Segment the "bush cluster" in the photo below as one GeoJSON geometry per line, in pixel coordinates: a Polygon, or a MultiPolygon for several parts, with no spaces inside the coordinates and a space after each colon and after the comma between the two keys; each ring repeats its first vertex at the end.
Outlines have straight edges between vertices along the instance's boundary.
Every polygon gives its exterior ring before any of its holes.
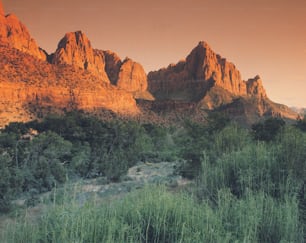
{"type": "Polygon", "coordinates": [[[230,123],[228,119],[216,115],[209,117],[209,123],[201,124],[188,121],[182,127],[169,129],[156,126],[151,124],[141,125],[131,122],[114,121],[110,122],[102,122],[92,118],[72,114],[63,118],[50,117],[41,123],[33,123],[29,126],[40,132],[31,142],[19,143],[17,154],[16,145],[20,132],[28,129],[19,124],[13,124],[5,129],[1,135],[1,173],[0,190],[3,208],[9,206],[5,203],[11,187],[18,191],[44,188],[49,189],[53,184],[63,182],[68,175],[91,177],[106,175],[113,179],[117,178],[138,160],[177,160],[182,162],[177,171],[183,176],[194,179],[195,183],[184,193],[172,193],[163,188],[148,188],[132,194],[123,199],[101,204],[91,201],[81,207],[77,202],[63,200],[62,204],[52,206],[38,223],[31,223],[26,219],[20,224],[12,224],[4,238],[6,242],[20,242],[23,238],[30,242],[304,242],[306,235],[306,198],[305,189],[306,167],[306,134],[300,120],[293,126],[285,125],[282,120],[272,118],[254,125],[249,130],[230,123]]]}
{"type": "Polygon", "coordinates": [[[102,121],[97,118],[74,112],[61,116],[49,116],[41,122],[34,121],[27,123],[12,123],[2,130],[0,137],[0,169],[0,194],[0,211],[5,211],[9,209],[10,200],[21,193],[39,193],[48,191],[57,185],[64,183],[67,179],[92,178],[102,176],[107,177],[109,181],[117,181],[132,166],[141,161],[158,161],[167,159],[168,161],[176,157],[169,152],[168,147],[173,145],[167,139],[168,131],[160,127],[147,124],[140,125],[135,122],[118,120],[108,121],[102,121]],[[28,131],[36,131],[37,135],[31,135],[28,131]]]}

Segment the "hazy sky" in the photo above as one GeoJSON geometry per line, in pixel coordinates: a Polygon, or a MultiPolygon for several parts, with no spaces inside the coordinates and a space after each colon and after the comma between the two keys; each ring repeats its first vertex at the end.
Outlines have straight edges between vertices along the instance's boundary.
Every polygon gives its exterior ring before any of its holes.
{"type": "Polygon", "coordinates": [[[142,64],[147,72],[175,63],[186,56],[197,43],[201,40],[207,41],[214,50],[235,64],[241,72],[243,78],[247,79],[259,74],[262,78],[269,97],[274,101],[293,106],[306,106],[306,0],[150,0],[51,0],[2,0],[6,13],[15,13],[27,27],[40,46],[49,52],[54,52],[58,42],[66,32],[81,30],[88,36],[94,48],[114,51],[122,58],[128,56],[142,64]]]}

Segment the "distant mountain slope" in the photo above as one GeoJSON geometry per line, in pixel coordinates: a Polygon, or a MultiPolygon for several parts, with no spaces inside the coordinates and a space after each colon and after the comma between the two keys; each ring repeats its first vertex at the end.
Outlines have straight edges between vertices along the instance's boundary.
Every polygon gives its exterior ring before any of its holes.
{"type": "Polygon", "coordinates": [[[306,115],[306,108],[295,107],[291,107],[292,110],[301,115],[301,116],[306,115]]]}

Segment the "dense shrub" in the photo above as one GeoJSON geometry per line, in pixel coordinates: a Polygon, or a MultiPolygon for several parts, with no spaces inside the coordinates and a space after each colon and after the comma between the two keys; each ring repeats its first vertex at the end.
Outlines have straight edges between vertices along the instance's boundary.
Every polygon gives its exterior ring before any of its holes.
{"type": "Polygon", "coordinates": [[[81,206],[78,201],[61,199],[66,195],[60,195],[60,200],[54,192],[54,205],[36,224],[25,220],[20,224],[13,224],[6,233],[3,242],[162,242],[304,242],[306,229],[305,213],[306,205],[305,187],[306,169],[306,134],[297,126],[284,125],[282,120],[273,118],[257,124],[250,130],[244,129],[235,124],[229,124],[226,119],[218,117],[212,118],[211,123],[201,124],[188,121],[181,127],[175,129],[162,127],[150,124],[141,125],[134,122],[117,120],[105,122],[80,114],[73,113],[63,117],[49,117],[40,123],[34,122],[25,125],[27,129],[32,128],[39,131],[39,135],[28,141],[20,139],[24,131],[21,125],[14,124],[11,128],[0,134],[0,206],[3,211],[8,210],[10,201],[13,196],[23,191],[32,194],[28,201],[29,205],[35,204],[38,192],[48,190],[58,184],[65,182],[67,177],[77,177],[90,178],[102,175],[111,180],[119,180],[128,168],[140,160],[159,161],[165,158],[184,161],[178,169],[181,175],[195,179],[195,185],[188,188],[188,193],[172,193],[163,188],[147,188],[115,201],[110,204],[93,201],[81,206]]]}
{"type": "Polygon", "coordinates": [[[271,141],[275,139],[277,135],[285,125],[285,121],[280,118],[276,118],[270,117],[272,118],[267,118],[266,120],[252,125],[252,127],[253,135],[254,139],[264,141],[271,141]]]}
{"type": "Polygon", "coordinates": [[[298,117],[298,118],[296,122],[295,126],[301,130],[301,131],[306,132],[306,117],[305,115],[302,119],[302,117],[298,117]]]}
{"type": "Polygon", "coordinates": [[[41,122],[34,121],[27,123],[12,123],[5,127],[0,134],[0,153],[6,154],[10,159],[4,167],[9,170],[9,185],[2,186],[9,189],[12,195],[2,200],[8,201],[20,192],[36,191],[37,193],[46,191],[51,189],[56,185],[64,183],[67,178],[93,178],[99,176],[105,176],[110,180],[117,181],[129,168],[141,160],[153,162],[176,159],[177,150],[173,150],[174,144],[169,135],[169,129],[159,126],[148,124],[142,125],[132,121],[113,120],[109,121],[101,121],[94,117],[88,116],[81,113],[73,112],[64,116],[52,115],[47,117],[41,122]],[[38,132],[38,136],[29,132],[34,130],[38,132]]]}

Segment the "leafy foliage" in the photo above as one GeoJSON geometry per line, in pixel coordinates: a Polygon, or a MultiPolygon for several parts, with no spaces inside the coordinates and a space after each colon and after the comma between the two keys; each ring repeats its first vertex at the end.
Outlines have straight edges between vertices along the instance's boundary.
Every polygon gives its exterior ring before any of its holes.
{"type": "Polygon", "coordinates": [[[302,119],[302,117],[298,117],[297,121],[295,125],[295,126],[301,130],[301,131],[306,132],[306,117],[305,115],[302,119]]]}
{"type": "Polygon", "coordinates": [[[109,180],[119,180],[128,168],[140,160],[149,161],[177,160],[183,162],[177,170],[182,176],[195,179],[195,185],[190,187],[188,193],[173,194],[164,188],[147,188],[110,204],[93,201],[80,207],[78,202],[67,200],[59,200],[62,204],[52,206],[36,225],[24,219],[21,224],[15,224],[8,230],[4,242],[51,242],[73,242],[78,241],[95,242],[304,242],[306,231],[305,211],[306,207],[305,185],[306,171],[306,135],[300,127],[285,125],[282,120],[272,118],[254,125],[251,131],[230,123],[222,117],[210,118],[210,123],[202,124],[186,121],[183,127],[171,128],[118,120],[103,122],[83,114],[71,113],[64,117],[52,116],[39,123],[34,122],[21,125],[15,124],[6,128],[0,135],[0,205],[3,212],[9,210],[11,199],[20,192],[28,192],[31,196],[28,201],[29,206],[36,203],[36,193],[49,190],[57,184],[64,183],[67,177],[77,177],[90,178],[100,176],[107,176],[109,180]],[[30,140],[21,139],[29,128],[37,130],[39,135],[30,140]]]}
{"type": "Polygon", "coordinates": [[[285,124],[284,120],[283,120],[280,118],[275,118],[271,117],[262,122],[257,123],[252,125],[253,135],[256,140],[266,141],[270,141],[274,140],[276,136],[285,124]]]}
{"type": "MultiPolygon", "coordinates": [[[[101,121],[94,117],[88,116],[74,111],[63,116],[52,115],[46,118],[41,122],[34,121],[27,123],[12,123],[5,127],[0,135],[0,152],[6,155],[2,162],[4,170],[2,170],[4,180],[12,183],[2,185],[7,191],[1,192],[2,201],[8,202],[17,194],[23,192],[34,192],[38,193],[50,190],[56,185],[64,183],[67,178],[92,178],[100,176],[104,176],[113,181],[117,181],[132,166],[141,160],[152,160],[156,161],[175,158],[171,153],[168,157],[168,150],[172,143],[168,141],[168,131],[164,128],[152,125],[140,125],[135,122],[118,120],[108,121],[101,121]],[[37,131],[38,135],[30,134],[30,131],[37,131]]],[[[2,204],[5,210],[6,206],[2,204]]]]}

